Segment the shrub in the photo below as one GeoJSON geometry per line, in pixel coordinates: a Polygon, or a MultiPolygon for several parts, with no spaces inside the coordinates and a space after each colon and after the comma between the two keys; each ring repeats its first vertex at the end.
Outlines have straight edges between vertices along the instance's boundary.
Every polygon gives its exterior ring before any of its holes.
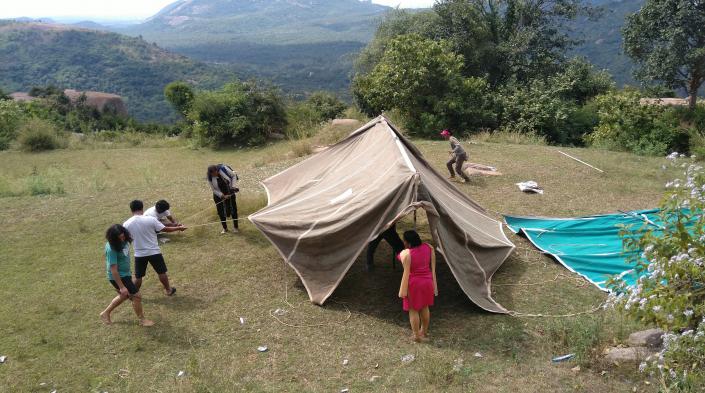
{"type": "Polygon", "coordinates": [[[8,100],[0,100],[0,150],[4,150],[8,149],[17,136],[17,131],[24,115],[22,109],[18,103],[8,100]]]}
{"type": "Polygon", "coordinates": [[[23,151],[36,152],[55,149],[65,147],[65,141],[62,141],[55,126],[48,121],[36,118],[33,118],[28,120],[20,126],[18,140],[23,151]]]}
{"type": "Polygon", "coordinates": [[[181,115],[185,116],[191,108],[195,94],[190,84],[180,81],[174,82],[167,85],[164,90],[164,94],[166,99],[181,115]]]}
{"type": "Polygon", "coordinates": [[[464,66],[463,57],[453,52],[451,44],[445,40],[436,41],[413,34],[393,38],[388,44],[381,59],[369,73],[356,76],[353,82],[353,93],[360,109],[373,117],[384,111],[397,110],[403,115],[406,128],[414,135],[427,137],[436,136],[439,129],[448,128],[460,133],[484,127],[492,127],[495,123],[495,118],[492,108],[493,99],[489,92],[489,87],[485,79],[473,77],[466,78],[461,74],[464,66]]]}
{"type": "Polygon", "coordinates": [[[284,106],[278,92],[272,88],[259,86],[252,82],[234,82],[226,85],[220,90],[197,93],[188,116],[194,127],[194,135],[201,145],[208,145],[212,147],[219,147],[231,144],[242,146],[248,146],[259,145],[265,142],[270,133],[283,131],[286,124],[286,115],[284,106]]]}
{"type": "MultiPolygon", "coordinates": [[[[662,229],[656,228],[650,224],[637,231],[625,231],[625,249],[632,252],[637,271],[645,274],[634,287],[628,287],[617,279],[610,281],[615,294],[610,297],[611,303],[631,317],[644,323],[656,325],[666,332],[663,350],[657,355],[641,365],[640,369],[644,371],[649,369],[660,374],[666,391],[695,391],[690,389],[705,384],[705,217],[702,213],[705,208],[705,172],[702,167],[692,164],[687,166],[685,177],[668,183],[668,191],[661,205],[662,229]]],[[[673,160],[678,159],[676,154],[668,157],[673,160]]]]}
{"type": "Polygon", "coordinates": [[[347,105],[341,101],[338,97],[329,92],[319,91],[320,92],[315,92],[308,97],[306,103],[318,116],[319,121],[325,121],[337,118],[339,116],[346,110],[347,105]]]}
{"type": "Polygon", "coordinates": [[[626,90],[602,95],[597,97],[595,102],[598,109],[599,123],[593,132],[587,137],[587,141],[594,145],[616,150],[629,151],[639,154],[648,155],[664,155],[672,151],[688,151],[690,135],[688,130],[681,127],[680,120],[674,113],[674,109],[656,105],[643,105],[639,103],[640,96],[639,92],[626,90]]]}

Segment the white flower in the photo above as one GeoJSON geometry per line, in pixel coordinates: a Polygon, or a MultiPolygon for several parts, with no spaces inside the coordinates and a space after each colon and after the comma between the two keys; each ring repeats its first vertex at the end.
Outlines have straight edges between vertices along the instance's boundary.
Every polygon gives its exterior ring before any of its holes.
{"type": "Polygon", "coordinates": [[[683,314],[688,318],[690,318],[694,313],[695,312],[691,309],[688,309],[683,312],[683,314]]]}
{"type": "Polygon", "coordinates": [[[652,310],[656,313],[657,313],[661,311],[662,307],[658,305],[654,306],[653,305],[652,310]]]}
{"type": "Polygon", "coordinates": [[[639,371],[643,373],[646,369],[647,367],[647,363],[643,362],[639,365],[639,371]]]}

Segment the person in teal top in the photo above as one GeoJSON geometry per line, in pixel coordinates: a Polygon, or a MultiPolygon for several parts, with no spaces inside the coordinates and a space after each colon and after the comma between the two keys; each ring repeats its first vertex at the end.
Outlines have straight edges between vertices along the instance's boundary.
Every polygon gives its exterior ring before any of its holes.
{"type": "Polygon", "coordinates": [[[134,310],[139,320],[140,325],[145,326],[153,326],[154,322],[145,318],[141,302],[141,294],[133,282],[130,266],[129,244],[132,240],[128,230],[121,225],[115,224],[110,227],[106,232],[105,256],[107,277],[112,286],[117,290],[118,294],[100,315],[101,320],[106,324],[111,324],[111,312],[126,300],[130,298],[134,310]]]}

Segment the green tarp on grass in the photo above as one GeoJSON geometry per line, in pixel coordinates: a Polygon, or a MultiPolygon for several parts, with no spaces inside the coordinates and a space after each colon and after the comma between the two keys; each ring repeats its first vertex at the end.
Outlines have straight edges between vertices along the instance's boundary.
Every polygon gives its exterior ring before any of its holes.
{"type": "Polygon", "coordinates": [[[635,263],[627,261],[631,255],[624,251],[622,238],[619,233],[626,225],[635,230],[647,225],[651,226],[657,236],[662,222],[657,209],[619,213],[570,218],[558,218],[505,216],[505,221],[512,231],[523,234],[540,250],[552,256],[571,271],[579,274],[601,289],[607,291],[606,280],[612,276],[621,276],[630,286],[638,280],[638,274],[634,271],[635,263]]]}

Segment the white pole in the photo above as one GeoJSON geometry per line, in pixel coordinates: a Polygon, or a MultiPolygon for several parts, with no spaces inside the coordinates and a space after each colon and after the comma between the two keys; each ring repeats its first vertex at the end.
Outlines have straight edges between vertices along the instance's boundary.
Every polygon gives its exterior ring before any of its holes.
{"type": "Polygon", "coordinates": [[[559,150],[558,151],[559,153],[585,165],[598,171],[602,173],[604,173],[604,171],[585,162],[577,158],[570,155],[559,150]]]}

